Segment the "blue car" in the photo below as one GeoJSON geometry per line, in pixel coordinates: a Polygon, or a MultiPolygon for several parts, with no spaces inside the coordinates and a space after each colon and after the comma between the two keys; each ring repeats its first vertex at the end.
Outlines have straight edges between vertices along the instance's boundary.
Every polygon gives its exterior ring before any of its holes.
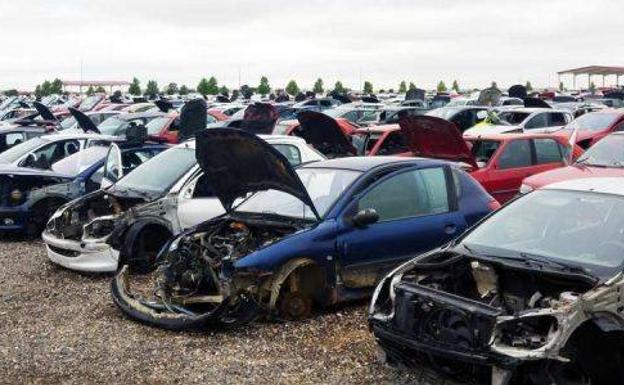
{"type": "Polygon", "coordinates": [[[260,314],[278,315],[287,319],[299,319],[310,316],[313,304],[325,306],[368,296],[375,285],[390,269],[420,253],[446,243],[498,206],[497,202],[472,178],[453,163],[431,159],[388,157],[351,157],[311,163],[293,169],[285,157],[258,137],[240,130],[215,128],[197,133],[196,156],[205,176],[195,188],[218,197],[225,209],[225,214],[185,231],[167,242],[159,254],[153,274],[158,285],[152,298],[131,293],[132,266],[122,266],[112,283],[113,300],[129,316],[145,323],[170,329],[199,328],[209,326],[232,326],[251,321],[260,314]]]}
{"type": "Polygon", "coordinates": [[[15,232],[35,236],[40,234],[51,215],[62,205],[78,197],[99,189],[103,179],[113,182],[117,174],[117,170],[106,170],[105,159],[110,150],[119,152],[124,174],[129,172],[145,161],[168,147],[161,144],[137,143],[114,143],[110,149],[105,146],[93,146],[64,158],[45,169],[4,165],[0,166],[0,233],[15,232]]]}

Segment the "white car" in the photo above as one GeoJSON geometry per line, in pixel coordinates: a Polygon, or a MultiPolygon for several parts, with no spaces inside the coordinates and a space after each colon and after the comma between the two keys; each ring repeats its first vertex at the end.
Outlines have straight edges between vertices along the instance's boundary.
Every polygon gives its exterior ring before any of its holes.
{"type": "Polygon", "coordinates": [[[563,109],[559,110],[546,108],[513,108],[500,111],[498,117],[508,124],[494,125],[488,125],[480,124],[469,129],[464,132],[464,136],[477,136],[483,134],[518,133],[526,132],[537,133],[548,133],[556,131],[562,128],[574,119],[572,115],[568,110],[563,109]]]}
{"type": "MultiPolygon", "coordinates": [[[[52,216],[42,235],[49,259],[53,262],[70,269],[93,272],[115,272],[120,256],[149,254],[152,259],[169,238],[185,229],[224,213],[224,209],[219,200],[208,191],[197,191],[195,187],[203,174],[197,164],[194,140],[190,140],[161,153],[143,164],[111,186],[73,201],[62,207],[52,216]]],[[[323,155],[310,147],[303,139],[291,136],[261,135],[263,139],[276,148],[294,165],[325,159],[323,155]]],[[[105,176],[113,170],[120,170],[117,164],[114,146],[106,162],[105,176]]]]}

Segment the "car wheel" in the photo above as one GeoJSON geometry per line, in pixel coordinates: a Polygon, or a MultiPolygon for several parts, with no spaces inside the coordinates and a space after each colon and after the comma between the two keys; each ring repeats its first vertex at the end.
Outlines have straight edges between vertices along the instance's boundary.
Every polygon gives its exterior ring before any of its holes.
{"type": "Polygon", "coordinates": [[[279,306],[280,316],[285,319],[290,320],[299,320],[309,318],[312,312],[312,304],[313,302],[311,296],[302,292],[292,292],[288,291],[282,295],[279,306]]]}

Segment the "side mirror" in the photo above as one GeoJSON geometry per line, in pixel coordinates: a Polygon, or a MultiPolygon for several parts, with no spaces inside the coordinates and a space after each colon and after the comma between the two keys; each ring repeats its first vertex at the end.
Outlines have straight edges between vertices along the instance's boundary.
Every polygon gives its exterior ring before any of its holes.
{"type": "Polygon", "coordinates": [[[373,224],[379,221],[379,216],[377,212],[373,209],[366,209],[360,211],[354,216],[353,216],[351,220],[353,224],[357,227],[365,227],[369,225],[373,224]]]}

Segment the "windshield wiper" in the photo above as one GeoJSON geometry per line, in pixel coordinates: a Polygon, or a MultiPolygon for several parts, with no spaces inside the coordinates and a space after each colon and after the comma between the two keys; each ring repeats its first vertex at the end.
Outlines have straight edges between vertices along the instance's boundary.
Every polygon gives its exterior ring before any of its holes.
{"type": "Polygon", "coordinates": [[[571,265],[561,262],[554,261],[545,257],[538,255],[525,252],[521,252],[520,255],[523,261],[528,265],[532,264],[536,264],[541,267],[548,266],[552,268],[556,268],[560,270],[584,275],[588,275],[593,276],[589,270],[585,268],[578,266],[571,265]]]}

